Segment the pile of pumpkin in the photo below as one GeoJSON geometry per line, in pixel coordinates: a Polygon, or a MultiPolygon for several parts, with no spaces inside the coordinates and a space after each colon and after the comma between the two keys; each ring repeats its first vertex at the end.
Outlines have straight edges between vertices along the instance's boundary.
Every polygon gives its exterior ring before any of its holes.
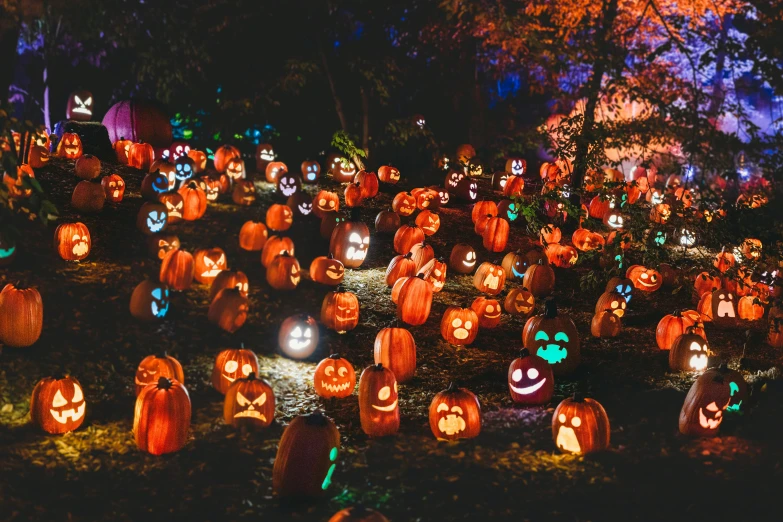
{"type": "MultiPolygon", "coordinates": [[[[442,187],[424,187],[395,195],[390,210],[380,211],[375,222],[376,233],[393,233],[394,256],[384,274],[400,321],[416,327],[429,319],[433,294],[442,290],[448,270],[473,276],[474,287],[481,293],[468,307],[449,306],[440,319],[441,335],[451,345],[470,345],[481,329],[498,327],[502,310],[527,319],[522,332],[523,351],[508,366],[508,389],[513,401],[531,406],[551,401],[555,377],[571,374],[580,361],[580,338],[573,320],[547,298],[544,313],[533,316],[536,301],[553,293],[556,267],[572,268],[581,252],[616,244],[628,249],[630,240],[621,236],[623,223],[616,197],[592,199],[584,213],[602,220],[611,230],[608,236],[579,227],[571,238],[573,246],[561,245],[562,234],[555,224],[542,228],[536,242],[527,237],[524,250],[507,253],[501,263],[477,263],[477,254],[469,244],[455,244],[446,264],[425,240],[442,226],[438,208],[454,198],[473,205],[474,229],[488,253],[504,252],[518,209],[512,198],[523,196],[525,164],[521,158],[510,158],[503,173],[493,175],[493,187],[508,199],[477,202],[478,186],[471,169],[449,168],[442,187]],[[498,301],[507,281],[519,284],[498,301]],[[412,224],[400,221],[418,212],[412,224]]],[[[139,320],[163,319],[169,308],[169,292],[187,290],[194,280],[210,286],[209,321],[231,333],[242,327],[248,315],[248,277],[231,269],[221,248],[199,249],[193,255],[181,249],[177,236],[165,233],[168,223],[201,219],[209,203],[228,191],[237,205],[253,205],[257,196],[238,149],[227,145],[215,151],[213,173],[206,174],[207,155],[177,142],[157,159],[151,146],[120,140],[113,145],[119,162],[147,171],[140,190],[147,200],[138,211],[137,226],[147,236],[151,253],[161,261],[159,282],[143,280],[132,293],[129,310],[139,320]]],[[[338,287],[323,299],[320,319],[326,327],[342,333],[358,326],[359,298],[340,287],[346,268],[360,268],[370,245],[370,230],[354,213],[350,221],[339,217],[340,195],[323,189],[312,199],[302,188],[303,183],[316,183],[322,170],[317,162],[305,161],[298,176],[276,159],[270,145],[258,146],[255,167],[287,202],[268,207],[265,223],[249,221],[239,230],[239,245],[246,251],[260,251],[268,285],[277,290],[294,290],[302,279],[292,239],[283,235],[297,217],[312,213],[321,219],[320,234],[329,240],[329,254],[315,258],[308,269],[312,281],[338,287]]],[[[187,440],[191,412],[183,368],[172,356],[145,357],[136,373],[137,396],[134,431],[138,447],[155,455],[179,450],[187,440]]],[[[399,326],[381,329],[374,343],[374,364],[365,369],[358,380],[361,429],[370,436],[387,436],[399,430],[398,384],[412,378],[416,367],[416,345],[411,331],[399,326]]],[[[320,495],[329,485],[339,449],[339,434],[332,420],[318,413],[295,418],[283,434],[275,463],[274,488],[282,495],[320,495]],[[297,448],[310,447],[306,456],[297,448]]],[[[738,311],[726,312],[736,290],[734,279],[703,274],[695,279],[698,308],[662,318],[656,336],[660,348],[669,350],[672,370],[705,371],[709,357],[702,321],[734,319],[738,311]]],[[[258,359],[251,350],[225,349],[216,357],[212,379],[214,387],[225,395],[224,420],[235,427],[264,428],[273,421],[275,398],[271,384],[258,376],[258,359]]],[[[741,374],[724,366],[704,372],[691,387],[680,415],[680,432],[696,435],[716,435],[724,410],[739,409],[748,392],[741,374]]],[[[553,438],[560,451],[583,454],[609,446],[609,420],[602,406],[593,399],[577,396],[562,401],[553,414],[553,438]]],[[[84,420],[85,406],[81,385],[72,377],[42,379],[34,390],[30,408],[33,420],[51,434],[76,430],[84,420]]],[[[668,274],[636,264],[627,269],[626,278],[611,279],[597,303],[590,332],[597,337],[616,337],[634,290],[652,293],[660,288],[668,274]]],[[[82,155],[78,137],[62,136],[57,154],[75,160],[76,175],[83,179],[74,190],[72,205],[80,212],[98,212],[106,201],[120,203],[126,185],[117,174],[104,177],[100,186],[92,182],[101,173],[98,158],[82,155]]],[[[429,412],[430,429],[439,440],[477,437],[481,427],[480,403],[473,392],[452,385],[434,397],[429,412]]],[[[38,291],[7,286],[0,294],[0,338],[11,346],[28,346],[41,334],[42,306],[38,291]],[[4,312],[11,306],[25,306],[38,323],[32,330],[4,312]]],[[[352,208],[377,195],[380,183],[397,184],[401,175],[395,167],[383,166],[375,173],[357,169],[350,159],[331,157],[328,170],[334,179],[346,183],[343,201],[352,208]]],[[[326,399],[352,396],[357,378],[352,363],[334,354],[317,364],[313,380],[316,393],[326,399]]],[[[277,343],[284,354],[297,360],[312,356],[318,347],[318,328],[314,317],[301,315],[287,318],[281,325],[277,343]]],[[[78,261],[89,254],[90,233],[81,222],[59,225],[54,242],[63,260],[78,261]]],[[[643,188],[648,177],[639,176],[620,190],[631,205],[647,192],[653,221],[665,219],[666,203],[654,201],[657,191],[643,188]]],[[[567,174],[555,164],[543,164],[544,193],[564,193],[567,174]]],[[[754,300],[742,307],[740,318],[757,320],[764,314],[755,307],[764,292],[750,289],[754,300]]],[[[750,238],[737,248],[748,257],[762,246],[750,238]]],[[[555,200],[543,210],[554,220],[565,216],[555,200]]],[[[673,198],[691,200],[686,190],[671,180],[673,198]]],[[[457,150],[460,164],[470,164],[472,147],[457,150]]],[[[725,250],[716,259],[716,269],[732,264],[725,250]]],[[[608,171],[605,181],[618,182],[616,172],[608,171]]],[[[609,248],[609,262],[618,262],[609,248]]]]}

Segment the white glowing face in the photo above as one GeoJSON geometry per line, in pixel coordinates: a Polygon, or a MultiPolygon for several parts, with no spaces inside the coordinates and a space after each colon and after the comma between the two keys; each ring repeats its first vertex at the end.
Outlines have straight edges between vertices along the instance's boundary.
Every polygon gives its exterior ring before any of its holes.
{"type": "Polygon", "coordinates": [[[73,113],[83,114],[88,116],[92,116],[92,107],[93,101],[91,96],[82,101],[78,95],[74,95],[73,100],[74,104],[70,111],[73,113]]]}
{"type": "Polygon", "coordinates": [[[221,271],[225,269],[226,263],[225,254],[221,254],[219,258],[214,261],[210,258],[208,256],[204,256],[203,259],[205,270],[201,273],[202,277],[209,278],[213,278],[217,276],[221,271]]]}
{"type": "Polygon", "coordinates": [[[260,150],[258,155],[260,159],[264,161],[271,162],[275,159],[274,150],[270,147],[266,148],[264,148],[260,150]]]}
{"type": "Polygon", "coordinates": [[[280,177],[278,184],[278,187],[280,191],[284,196],[289,197],[297,192],[298,189],[296,179],[289,176],[285,175],[280,177]]]}
{"type": "Polygon", "coordinates": [[[175,203],[169,200],[166,200],[165,203],[169,216],[175,218],[182,218],[182,211],[184,203],[181,199],[175,203]]]}
{"type": "Polygon", "coordinates": [[[253,367],[249,363],[245,363],[240,369],[239,364],[236,360],[228,360],[224,365],[222,376],[228,381],[233,383],[236,379],[238,370],[240,370],[243,377],[247,377],[253,371],[253,367]]]}
{"type": "Polygon", "coordinates": [[[697,370],[703,370],[707,367],[708,359],[707,349],[706,344],[703,348],[697,341],[690,342],[689,350],[692,352],[696,352],[691,357],[689,363],[690,368],[697,370]]]}
{"type": "Polygon", "coordinates": [[[696,243],[696,238],[694,233],[686,229],[682,229],[681,233],[680,242],[680,246],[691,247],[696,243]]]}
{"type": "MultiPolygon", "coordinates": [[[[543,387],[546,382],[546,377],[544,377],[539,381],[536,382],[541,373],[535,368],[528,368],[526,373],[529,380],[534,382],[534,384],[522,387],[515,386],[514,384],[510,384],[511,389],[516,393],[522,395],[529,395],[534,393],[543,387]]],[[[512,381],[518,384],[523,380],[525,375],[522,369],[517,368],[512,373],[512,381]]]]}
{"type": "Polygon", "coordinates": [[[490,268],[487,273],[482,284],[486,287],[493,290],[498,290],[500,280],[498,272],[500,272],[494,268],[490,268]]]}
{"type": "Polygon", "coordinates": [[[393,387],[387,386],[382,387],[377,394],[378,401],[385,402],[392,398],[393,398],[393,402],[385,406],[380,406],[372,403],[373,408],[379,411],[386,412],[394,411],[397,407],[398,400],[397,397],[397,383],[395,380],[393,387]]]}
{"type": "Polygon", "coordinates": [[[81,236],[78,234],[74,234],[72,238],[72,252],[75,256],[80,257],[86,256],[90,249],[90,245],[89,243],[90,239],[87,235],[81,236]]]}
{"type": "Polygon", "coordinates": [[[524,167],[523,163],[521,159],[514,159],[513,161],[512,159],[511,170],[512,174],[519,176],[523,175],[524,171],[524,167]]]}
{"type": "Polygon", "coordinates": [[[292,351],[299,351],[307,349],[311,345],[313,332],[310,326],[303,326],[296,325],[289,335],[288,346],[292,351]]]}
{"type": "Polygon", "coordinates": [[[234,418],[253,418],[265,422],[267,420],[264,414],[256,408],[260,408],[265,404],[267,399],[266,392],[264,392],[258,397],[252,400],[252,401],[245,397],[241,392],[237,391],[236,398],[237,404],[244,409],[238,412],[234,416],[234,418]]]}
{"type": "Polygon", "coordinates": [[[443,433],[447,435],[454,435],[465,430],[466,424],[463,418],[464,414],[462,408],[456,405],[450,409],[446,403],[440,403],[436,409],[437,413],[446,412],[445,416],[441,416],[438,422],[438,429],[443,433]]]}
{"type": "Polygon", "coordinates": [[[160,231],[166,226],[167,222],[167,213],[163,211],[159,212],[159,211],[154,210],[150,211],[146,219],[147,228],[148,228],[150,232],[155,233],[160,231]]]}
{"type": "Polygon", "coordinates": [[[85,412],[86,406],[81,388],[78,384],[73,383],[74,392],[71,400],[69,401],[65,398],[58,388],[53,398],[50,413],[57,423],[66,424],[69,420],[75,422],[82,418],[85,412]]]}
{"type": "Polygon", "coordinates": [[[734,295],[730,292],[719,292],[717,296],[718,301],[716,317],[720,318],[734,318],[736,315],[734,301],[734,295]]]}
{"type": "Polygon", "coordinates": [[[348,238],[349,246],[346,252],[346,258],[351,260],[360,261],[365,259],[370,240],[369,236],[362,238],[360,234],[356,232],[352,232],[348,238]]]}
{"type": "Polygon", "coordinates": [[[471,250],[466,254],[465,258],[462,262],[466,267],[471,268],[475,266],[476,260],[476,254],[475,252],[471,250]]]}
{"type": "Polygon", "coordinates": [[[452,335],[456,338],[460,340],[467,339],[470,335],[470,330],[472,329],[473,323],[469,320],[464,322],[459,318],[454,318],[451,323],[451,327],[453,328],[452,335]]]}
{"type": "Polygon", "coordinates": [[[621,229],[624,224],[624,220],[622,216],[618,214],[612,213],[607,217],[606,224],[610,227],[616,229],[621,229]]]}
{"type": "Polygon", "coordinates": [[[567,426],[566,423],[567,419],[565,414],[561,413],[558,417],[560,424],[556,440],[557,447],[572,453],[581,453],[581,447],[575,433],[574,428],[579,428],[581,425],[581,420],[578,416],[574,416],[571,420],[571,426],[567,426]]]}

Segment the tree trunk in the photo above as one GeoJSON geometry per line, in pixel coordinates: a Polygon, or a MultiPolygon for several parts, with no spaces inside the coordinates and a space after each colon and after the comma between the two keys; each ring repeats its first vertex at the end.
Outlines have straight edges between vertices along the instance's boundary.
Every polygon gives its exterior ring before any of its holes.
{"type": "Polygon", "coordinates": [[[7,12],[0,2],[0,64],[3,64],[0,68],[0,103],[4,104],[7,101],[9,88],[13,80],[16,58],[16,49],[19,37],[19,32],[20,28],[18,19],[7,12]]]}
{"type": "Polygon", "coordinates": [[[707,114],[708,118],[712,121],[716,118],[723,104],[725,97],[725,90],[723,78],[727,52],[726,46],[729,30],[732,26],[733,19],[733,15],[727,13],[723,20],[717,48],[717,53],[715,63],[715,71],[713,77],[713,90],[707,114]]]}
{"type": "Polygon", "coordinates": [[[348,127],[347,122],[341,101],[337,92],[333,76],[329,67],[327,57],[321,42],[319,40],[319,53],[321,58],[324,74],[326,75],[330,88],[336,112],[340,121],[341,127],[343,131],[348,132],[348,127]]]}
{"type": "Polygon", "coordinates": [[[360,87],[360,91],[362,104],[362,147],[366,155],[369,156],[369,98],[364,87],[360,87]]]}
{"type": "MultiPolygon", "coordinates": [[[[576,138],[576,150],[574,162],[574,170],[572,174],[572,187],[582,188],[584,177],[588,169],[588,154],[592,141],[595,122],[595,112],[601,96],[601,90],[603,77],[607,70],[610,60],[610,46],[609,41],[612,36],[612,29],[618,10],[618,0],[605,0],[603,8],[602,23],[596,35],[596,48],[597,58],[586,91],[586,100],[583,125],[579,134],[576,138]]],[[[572,201],[577,207],[581,204],[578,194],[574,191],[572,195],[572,201]]]]}
{"type": "Polygon", "coordinates": [[[50,134],[53,130],[51,123],[50,100],[50,90],[48,76],[48,64],[45,58],[43,70],[43,108],[44,122],[47,129],[50,134]]]}

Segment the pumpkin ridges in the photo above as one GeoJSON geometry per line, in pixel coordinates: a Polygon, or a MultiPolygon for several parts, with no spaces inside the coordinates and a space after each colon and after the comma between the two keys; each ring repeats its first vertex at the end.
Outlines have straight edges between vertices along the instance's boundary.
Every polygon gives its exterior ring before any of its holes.
{"type": "Polygon", "coordinates": [[[18,288],[13,284],[7,283],[0,292],[0,341],[7,346],[17,348],[30,346],[38,340],[41,334],[43,325],[43,305],[41,296],[36,288],[18,288]]]}
{"type": "Polygon", "coordinates": [[[481,407],[477,396],[465,388],[457,388],[453,383],[446,389],[436,394],[430,404],[428,417],[431,430],[434,436],[440,440],[452,440],[473,438],[479,435],[481,428],[481,407]],[[447,408],[443,413],[447,416],[451,415],[459,417],[464,423],[464,429],[452,434],[440,430],[439,422],[442,417],[441,412],[437,410],[443,403],[447,408]],[[461,414],[452,410],[455,406],[460,408],[461,414]]]}
{"type": "Polygon", "coordinates": [[[416,368],[416,344],[413,336],[407,329],[396,327],[390,327],[380,330],[376,336],[374,344],[374,364],[381,364],[392,371],[400,384],[407,381],[414,376],[416,368]]]}
{"type": "Polygon", "coordinates": [[[189,395],[184,385],[176,381],[161,377],[158,382],[147,385],[137,397],[135,410],[133,430],[137,446],[141,449],[155,455],[159,455],[176,451],[182,448],[187,442],[191,416],[191,405],[189,395]]]}

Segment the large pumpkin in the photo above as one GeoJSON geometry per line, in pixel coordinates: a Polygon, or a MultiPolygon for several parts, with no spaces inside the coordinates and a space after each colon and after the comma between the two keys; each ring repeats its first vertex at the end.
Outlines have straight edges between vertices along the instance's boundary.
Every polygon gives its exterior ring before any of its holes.
{"type": "Polygon", "coordinates": [[[554,411],[552,423],[553,438],[558,449],[565,453],[583,454],[607,449],[610,441],[610,426],[608,417],[602,405],[593,399],[575,396],[562,401],[554,411]]]}
{"type": "Polygon", "coordinates": [[[128,156],[128,165],[137,169],[148,172],[152,163],[155,158],[154,148],[148,143],[137,142],[139,143],[134,143],[130,146],[128,156]]]}
{"type": "Polygon", "coordinates": [[[553,269],[548,265],[539,260],[538,264],[534,264],[528,267],[523,278],[525,285],[536,298],[546,297],[553,292],[555,283],[555,275],[553,269]]]}
{"type": "Polygon", "coordinates": [[[477,396],[465,388],[457,388],[452,382],[447,389],[437,393],[430,404],[429,413],[429,422],[432,433],[436,438],[446,440],[453,440],[473,438],[479,435],[481,428],[481,408],[477,396]]]}
{"type": "Polygon", "coordinates": [[[408,381],[414,376],[416,368],[416,345],[412,334],[406,329],[398,327],[383,328],[377,335],[374,344],[374,364],[381,364],[392,371],[400,383],[408,381]]]}
{"type": "Polygon", "coordinates": [[[18,287],[8,282],[0,292],[0,342],[10,347],[16,348],[29,346],[36,342],[40,337],[43,325],[43,306],[41,296],[37,289],[33,288],[18,287]]]}
{"type": "Polygon", "coordinates": [[[674,341],[686,331],[688,327],[693,326],[693,322],[689,317],[685,316],[678,310],[670,314],[663,317],[659,322],[656,329],[656,341],[660,350],[670,350],[674,341]]]}
{"type": "Polygon", "coordinates": [[[358,215],[353,215],[351,220],[342,222],[337,225],[332,232],[330,239],[330,252],[348,268],[357,268],[361,266],[365,259],[369,248],[370,240],[370,233],[367,225],[358,220],[358,215]]]}
{"type": "Polygon", "coordinates": [[[159,455],[180,450],[187,442],[191,418],[191,402],[186,388],[180,382],[164,377],[160,377],[157,382],[146,386],[137,397],[133,428],[136,443],[139,448],[154,455],[159,455]]]}
{"type": "Polygon", "coordinates": [[[172,141],[172,126],[169,118],[154,104],[150,102],[129,100],[116,103],[109,109],[103,119],[102,123],[108,131],[110,142],[127,139],[135,142],[144,141],[157,148],[168,148],[172,141]]]}
{"type": "Polygon", "coordinates": [[[381,437],[394,434],[399,430],[400,418],[398,400],[397,382],[393,372],[381,364],[377,364],[368,367],[362,372],[359,383],[359,398],[360,418],[362,429],[369,437],[381,437]]]}
{"type": "Polygon", "coordinates": [[[523,346],[544,359],[552,366],[554,374],[558,376],[570,374],[580,363],[580,340],[578,332],[572,319],[564,314],[559,314],[554,299],[546,300],[544,314],[530,317],[523,328],[522,336],[523,346]]]}
{"type": "Polygon", "coordinates": [[[247,221],[242,226],[239,233],[239,245],[243,250],[250,251],[261,251],[266,243],[268,238],[268,231],[266,226],[264,223],[252,221],[247,221]]]}
{"type": "Polygon", "coordinates": [[[33,390],[30,402],[30,411],[32,422],[45,431],[52,434],[63,434],[77,429],[84,421],[86,406],[82,387],[78,380],[72,377],[67,376],[60,378],[48,377],[40,380],[33,390]]]}
{"type": "Polygon", "coordinates": [[[401,226],[395,234],[393,241],[394,250],[399,254],[404,255],[411,251],[412,247],[415,245],[423,242],[425,235],[422,229],[415,225],[406,224],[401,226]]]}
{"type": "Polygon", "coordinates": [[[340,447],[340,436],[335,424],[321,413],[317,412],[307,415],[296,416],[285,429],[280,440],[274,464],[272,482],[274,491],[282,498],[303,498],[323,496],[331,484],[340,447]]]}
{"type": "Polygon", "coordinates": [[[731,401],[731,390],[729,382],[718,369],[709,369],[697,378],[686,396],[679,418],[679,431],[685,435],[705,437],[711,437],[717,435],[723,419],[723,412],[729,405],[731,401]]]}

